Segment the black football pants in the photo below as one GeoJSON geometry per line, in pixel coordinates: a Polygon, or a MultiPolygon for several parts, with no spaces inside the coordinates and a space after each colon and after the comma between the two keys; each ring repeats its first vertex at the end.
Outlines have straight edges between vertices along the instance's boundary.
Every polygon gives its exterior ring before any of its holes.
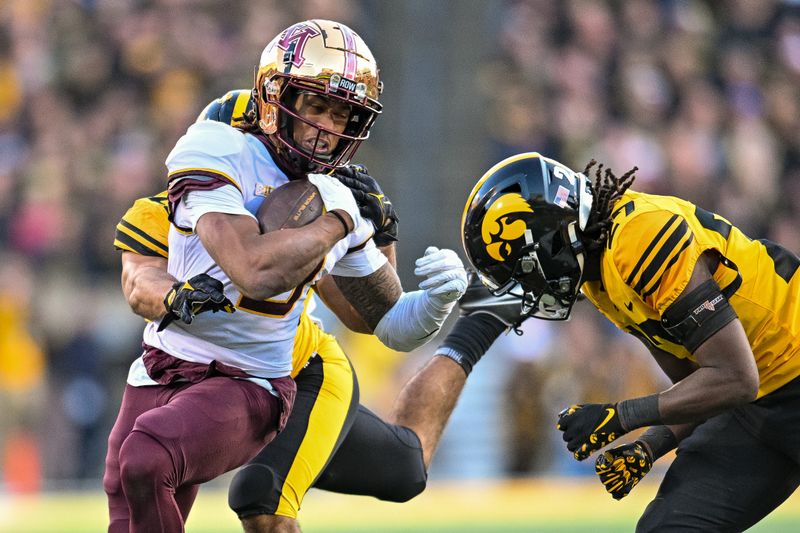
{"type": "Polygon", "coordinates": [[[678,447],[676,458],[668,470],[655,498],[647,507],[637,526],[636,532],[741,532],[755,524],[787,499],[800,484],[800,379],[796,379],[780,389],[744,407],[729,411],[710,419],[696,428],[678,447]]]}

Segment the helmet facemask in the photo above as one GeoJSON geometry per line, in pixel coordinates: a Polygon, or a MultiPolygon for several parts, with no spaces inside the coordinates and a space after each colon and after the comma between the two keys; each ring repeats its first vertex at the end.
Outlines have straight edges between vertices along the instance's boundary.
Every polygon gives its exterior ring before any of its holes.
{"type": "Polygon", "coordinates": [[[377,116],[377,112],[361,105],[354,105],[351,99],[311,89],[292,80],[285,80],[281,93],[275,101],[275,105],[278,109],[278,126],[273,136],[280,150],[285,150],[287,156],[304,168],[304,172],[316,171],[335,168],[349,163],[361,143],[368,138],[370,128],[377,116]],[[297,107],[301,100],[315,97],[324,99],[327,105],[340,107],[346,106],[346,123],[342,131],[327,128],[303,116],[303,111],[297,107]],[[316,131],[316,136],[310,146],[304,146],[295,139],[295,133],[299,122],[316,131]],[[321,149],[328,143],[335,144],[332,150],[321,149]]]}
{"type": "MultiPolygon", "coordinates": [[[[523,313],[527,316],[550,320],[566,320],[577,297],[581,282],[584,259],[583,248],[575,230],[577,221],[562,222],[560,228],[545,235],[538,241],[527,244],[521,250],[521,254],[516,263],[512,276],[522,289],[522,299],[523,313]],[[539,253],[540,250],[547,250],[547,253],[539,253]]],[[[527,231],[526,238],[531,234],[527,231]]]]}

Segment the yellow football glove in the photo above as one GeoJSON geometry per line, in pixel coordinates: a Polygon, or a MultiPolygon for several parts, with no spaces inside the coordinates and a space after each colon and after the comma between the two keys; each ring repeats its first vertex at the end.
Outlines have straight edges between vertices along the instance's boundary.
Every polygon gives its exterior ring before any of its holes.
{"type": "Polygon", "coordinates": [[[641,442],[637,441],[631,444],[622,445],[606,451],[597,458],[595,465],[596,472],[607,491],[615,500],[619,500],[628,495],[631,491],[651,469],[653,462],[651,455],[645,446],[641,442]]]}
{"type": "Polygon", "coordinates": [[[618,411],[615,404],[578,404],[563,410],[559,415],[557,428],[563,432],[562,438],[567,444],[568,449],[578,461],[582,461],[594,452],[606,446],[627,432],[621,424],[618,411]]]}

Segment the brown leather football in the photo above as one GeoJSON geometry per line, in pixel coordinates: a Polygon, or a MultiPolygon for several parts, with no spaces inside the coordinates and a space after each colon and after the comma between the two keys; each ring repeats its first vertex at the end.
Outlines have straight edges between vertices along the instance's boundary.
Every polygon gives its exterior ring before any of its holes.
{"type": "Polygon", "coordinates": [[[317,188],[305,178],[291,181],[274,189],[267,195],[256,213],[262,232],[266,233],[280,229],[296,228],[304,226],[319,217],[324,212],[324,204],[317,188]]]}

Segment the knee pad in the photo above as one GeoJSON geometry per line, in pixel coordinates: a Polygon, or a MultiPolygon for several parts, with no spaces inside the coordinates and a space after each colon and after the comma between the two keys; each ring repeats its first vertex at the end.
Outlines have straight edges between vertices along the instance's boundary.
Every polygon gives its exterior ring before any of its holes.
{"type": "Polygon", "coordinates": [[[229,488],[228,497],[228,505],[241,519],[251,516],[262,514],[274,514],[280,500],[281,484],[271,467],[261,464],[248,464],[239,470],[235,475],[229,488]]]}

